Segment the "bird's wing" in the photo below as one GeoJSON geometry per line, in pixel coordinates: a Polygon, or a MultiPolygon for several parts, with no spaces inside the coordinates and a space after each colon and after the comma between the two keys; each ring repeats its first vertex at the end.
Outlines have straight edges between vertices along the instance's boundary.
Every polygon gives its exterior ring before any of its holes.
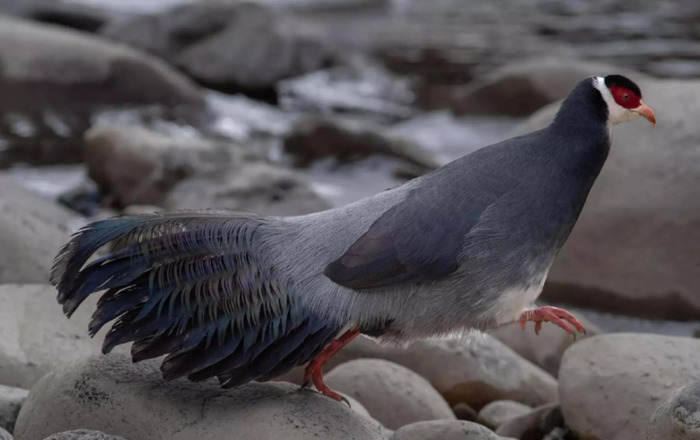
{"type": "Polygon", "coordinates": [[[460,193],[464,188],[447,188],[427,185],[419,190],[413,190],[405,200],[391,208],[376,220],[364,234],[350,246],[342,256],[325,267],[324,274],[335,283],[353,289],[370,289],[405,283],[413,283],[441,279],[459,268],[459,257],[465,245],[465,237],[480,219],[489,206],[499,199],[500,195],[483,190],[471,196],[460,193]]]}
{"type": "Polygon", "coordinates": [[[107,322],[117,320],[105,337],[103,351],[108,352],[116,345],[133,341],[132,356],[135,361],[167,355],[161,368],[166,379],[186,376],[195,381],[217,376],[224,386],[233,386],[250,380],[271,378],[307,361],[318,353],[340,330],[305,308],[288,284],[282,281],[260,253],[253,251],[263,219],[247,217],[230,213],[184,212],[164,215],[121,217],[93,223],[78,232],[59,254],[52,272],[52,283],[58,287],[58,299],[69,317],[87,296],[96,291],[106,291],[100,298],[89,329],[93,335],[107,322]],[[116,245],[111,253],[87,264],[92,254],[107,243],[116,245]]]}

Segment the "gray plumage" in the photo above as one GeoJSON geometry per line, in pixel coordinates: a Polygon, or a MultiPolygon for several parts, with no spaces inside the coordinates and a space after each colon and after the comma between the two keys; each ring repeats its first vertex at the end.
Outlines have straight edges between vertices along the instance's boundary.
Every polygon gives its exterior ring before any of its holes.
{"type": "Polygon", "coordinates": [[[162,368],[167,379],[186,375],[196,381],[216,376],[227,387],[253,380],[265,380],[312,359],[333,338],[349,327],[392,343],[442,335],[472,328],[485,329],[513,321],[536,299],[553,259],[565,241],[606,158],[610,144],[605,103],[589,78],[574,88],[551,127],[478,150],[420,178],[351,205],[303,216],[279,218],[250,216],[223,211],[200,211],[124,217],[94,223],[81,230],[57,257],[52,277],[65,311],[69,316],[90,293],[104,290],[89,330],[94,334],[104,323],[117,319],[105,340],[104,352],[121,343],[135,341],[131,351],[136,361],[168,354],[162,368]],[[109,242],[116,246],[110,255],[85,265],[95,251],[109,242]]]}

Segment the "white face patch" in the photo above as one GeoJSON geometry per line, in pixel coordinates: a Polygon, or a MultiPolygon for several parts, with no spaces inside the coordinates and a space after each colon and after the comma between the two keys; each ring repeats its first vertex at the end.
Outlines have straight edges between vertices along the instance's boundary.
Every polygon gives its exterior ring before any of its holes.
{"type": "Polygon", "coordinates": [[[637,119],[642,115],[639,114],[623,107],[616,102],[607,86],[606,87],[604,78],[598,76],[593,78],[593,85],[601,94],[607,106],[609,112],[608,121],[608,125],[612,125],[637,119]]]}

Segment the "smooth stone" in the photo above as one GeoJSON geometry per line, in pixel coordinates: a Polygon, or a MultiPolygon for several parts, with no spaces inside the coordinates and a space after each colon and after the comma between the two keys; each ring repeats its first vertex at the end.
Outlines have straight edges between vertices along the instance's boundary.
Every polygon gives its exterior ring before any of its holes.
{"type": "Polygon", "coordinates": [[[127,440],[122,437],[106,434],[102,432],[83,429],[74,430],[53,434],[43,440],[127,440]]]}
{"type": "Polygon", "coordinates": [[[309,390],[300,390],[298,386],[282,383],[251,383],[229,390],[223,390],[214,382],[191,383],[185,379],[165,383],[161,376],[158,360],[146,361],[134,365],[126,355],[110,355],[90,358],[58,368],[42,378],[32,389],[20,413],[15,429],[17,440],[41,440],[52,433],[80,428],[96,430],[122,436],[127,439],[172,440],[198,439],[211,440],[234,437],[239,440],[279,439],[302,440],[317,438],[385,440],[384,432],[364,417],[343,404],[309,390]]]}
{"type": "Polygon", "coordinates": [[[646,434],[649,419],[659,405],[673,390],[696,381],[700,380],[700,340],[687,337],[677,337],[647,334],[620,334],[599,335],[576,344],[564,353],[559,377],[560,381],[559,392],[562,410],[566,423],[578,437],[593,440],[617,440],[642,439],[646,434]]]}
{"type": "Polygon", "coordinates": [[[393,437],[389,440],[508,440],[509,438],[502,437],[485,427],[476,423],[465,421],[439,420],[437,421],[426,421],[414,423],[403,427],[395,432],[393,437]]]}
{"type": "Polygon", "coordinates": [[[397,429],[405,425],[423,420],[454,419],[455,416],[448,404],[429,382],[414,372],[400,365],[380,359],[359,359],[341,364],[325,375],[325,382],[331,389],[348,394],[362,403],[372,417],[389,429],[397,429]]]}
{"type": "Polygon", "coordinates": [[[490,428],[495,429],[511,420],[531,412],[532,408],[521,403],[509,400],[498,400],[490,403],[483,408],[481,410],[478,414],[478,422],[490,428]]]}
{"type": "Polygon", "coordinates": [[[2,385],[0,385],[0,428],[3,428],[10,433],[12,433],[19,412],[28,394],[28,390],[2,385]]]}

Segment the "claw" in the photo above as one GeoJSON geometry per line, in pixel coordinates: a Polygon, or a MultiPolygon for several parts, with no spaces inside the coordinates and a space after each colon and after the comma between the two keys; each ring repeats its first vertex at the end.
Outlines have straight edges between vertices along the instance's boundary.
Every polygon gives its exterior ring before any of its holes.
{"type": "Polygon", "coordinates": [[[527,321],[531,321],[535,322],[535,330],[536,334],[539,334],[541,330],[543,322],[551,322],[561,328],[569,334],[575,335],[575,333],[570,326],[571,324],[579,332],[585,334],[585,328],[575,317],[565,310],[558,308],[549,306],[545,306],[536,309],[524,312],[520,317],[519,321],[524,330],[527,321]]]}
{"type": "Polygon", "coordinates": [[[352,408],[352,407],[348,399],[345,397],[341,395],[340,398],[342,403],[344,403],[349,407],[347,408],[352,408]]]}

